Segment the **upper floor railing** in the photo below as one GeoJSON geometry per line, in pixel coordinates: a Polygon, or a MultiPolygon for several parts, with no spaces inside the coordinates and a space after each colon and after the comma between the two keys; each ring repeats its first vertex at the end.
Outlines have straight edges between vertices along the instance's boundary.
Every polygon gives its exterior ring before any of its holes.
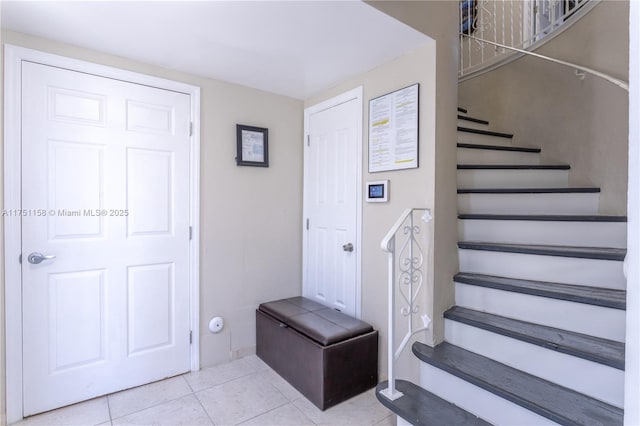
{"type": "Polygon", "coordinates": [[[459,78],[463,79],[493,68],[518,56],[517,50],[532,51],[561,32],[595,6],[601,0],[460,0],[460,55],[459,78]]]}
{"type": "Polygon", "coordinates": [[[383,239],[381,243],[382,250],[388,253],[388,387],[380,392],[392,401],[404,395],[395,389],[395,363],[413,335],[428,328],[431,320],[425,312],[426,306],[421,303],[424,299],[424,289],[427,283],[427,272],[429,239],[427,233],[432,216],[429,209],[419,208],[405,210],[383,239]],[[404,320],[401,324],[404,334],[400,343],[396,345],[396,319],[404,320]]]}

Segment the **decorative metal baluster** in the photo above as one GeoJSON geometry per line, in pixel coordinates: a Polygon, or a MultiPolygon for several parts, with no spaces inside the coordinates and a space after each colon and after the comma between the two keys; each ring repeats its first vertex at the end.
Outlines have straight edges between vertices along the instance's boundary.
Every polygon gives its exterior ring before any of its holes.
{"type": "MultiPolygon", "coordinates": [[[[485,8],[486,0],[481,0],[479,6],[479,26],[478,26],[480,33],[480,38],[485,39],[485,30],[486,26],[485,15],[485,8]]],[[[484,52],[482,43],[478,43],[478,49],[480,49],[480,63],[484,63],[484,52]]]]}
{"type": "Polygon", "coordinates": [[[525,34],[526,28],[528,28],[523,19],[524,15],[523,8],[524,10],[524,2],[520,2],[522,3],[519,3],[519,22],[521,23],[520,40],[520,46],[524,48],[525,42],[525,34]]]}
{"type": "MultiPolygon", "coordinates": [[[[497,28],[498,30],[497,13],[497,5],[496,0],[492,0],[493,6],[493,26],[494,34],[492,42],[493,41],[498,41],[497,28]]],[[[497,56],[497,52],[498,50],[496,46],[493,46],[493,57],[497,56]]]]}
{"type": "MultiPolygon", "coordinates": [[[[494,32],[494,41],[496,38],[496,29],[495,2],[493,3],[494,7],[494,13],[491,12],[489,4],[489,0],[482,0],[479,5],[480,6],[480,17],[479,26],[481,35],[480,38],[485,40],[485,33],[490,33],[493,28],[494,32]]],[[[481,42],[477,42],[478,46],[480,50],[481,64],[485,62],[485,49],[486,45],[481,42]]]]}
{"type": "MultiPolygon", "coordinates": [[[[460,43],[459,58],[460,62],[459,71],[459,76],[463,75],[465,69],[464,60],[464,44],[465,38],[460,35],[459,37],[460,43]]],[[[463,7],[459,1],[459,23],[460,27],[459,31],[464,33],[463,22],[463,7]]],[[[467,38],[467,42],[471,42],[468,40],[467,38]]],[[[471,24],[468,25],[471,26],[471,24]]]]}
{"type": "MultiPolygon", "coordinates": [[[[502,28],[502,44],[505,44],[505,29],[506,23],[505,25],[506,20],[505,9],[505,2],[506,1],[502,0],[501,4],[502,6],[502,14],[501,18],[503,23],[502,28]]],[[[501,53],[504,53],[505,51],[503,48],[501,53]]]]}
{"type": "MultiPolygon", "coordinates": [[[[477,0],[475,20],[470,16],[471,22],[459,31],[462,38],[460,45],[460,66],[459,73],[461,77],[480,70],[485,66],[497,64],[505,57],[511,54],[513,48],[529,49],[550,34],[569,22],[579,18],[592,7],[584,8],[582,6],[597,4],[594,0],[501,0],[501,5],[497,5],[495,0],[477,0]],[[487,50],[489,46],[493,47],[491,53],[487,50]],[[502,42],[498,43],[501,35],[502,42]],[[472,42],[476,47],[472,49],[472,42]]],[[[461,4],[460,17],[462,23],[465,18],[463,6],[461,4]]]]}
{"type": "Polygon", "coordinates": [[[420,307],[417,301],[423,286],[425,275],[423,271],[426,256],[418,238],[422,232],[422,227],[414,222],[414,213],[420,211],[424,213],[421,218],[425,227],[431,219],[430,211],[426,209],[411,209],[405,211],[401,217],[383,240],[381,246],[384,251],[388,252],[388,276],[389,282],[388,295],[389,303],[388,322],[389,326],[388,333],[388,387],[380,392],[386,397],[392,401],[404,395],[395,388],[395,362],[413,335],[428,328],[431,321],[425,313],[421,317],[424,324],[420,327],[414,328],[413,316],[419,313],[420,307]],[[407,331],[398,347],[394,350],[395,345],[396,305],[396,290],[401,294],[401,305],[400,314],[407,318],[407,331]],[[403,236],[402,241],[397,240],[401,231],[403,236]],[[396,267],[398,272],[396,277],[396,267]]]}
{"type": "Polygon", "coordinates": [[[511,0],[509,5],[510,15],[510,22],[511,32],[510,30],[511,36],[511,45],[514,46],[515,44],[514,37],[515,33],[514,18],[514,4],[513,0],[511,0]]]}
{"type": "MultiPolygon", "coordinates": [[[[472,40],[467,38],[468,56],[469,68],[471,68],[473,64],[472,57],[472,52],[471,48],[472,44],[472,40]]],[[[471,36],[473,25],[468,25],[467,28],[467,34],[471,36]]],[[[475,12],[478,13],[477,9],[475,12]]]]}

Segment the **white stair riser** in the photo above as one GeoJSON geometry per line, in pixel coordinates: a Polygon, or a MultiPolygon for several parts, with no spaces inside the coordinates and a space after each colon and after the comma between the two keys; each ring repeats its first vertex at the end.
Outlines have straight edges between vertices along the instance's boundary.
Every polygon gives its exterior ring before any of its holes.
{"type": "MultiPolygon", "coordinates": [[[[461,119],[457,119],[457,126],[460,127],[476,129],[481,130],[489,130],[489,126],[485,124],[473,122],[471,121],[461,119]]],[[[458,113],[459,115],[463,115],[464,114],[458,113]]]]}
{"type": "Polygon", "coordinates": [[[455,282],[455,297],[456,305],[467,308],[534,323],[621,342],[625,341],[625,311],[616,309],[550,298],[471,285],[455,282]]]}
{"type": "Polygon", "coordinates": [[[458,213],[490,214],[555,214],[594,215],[598,213],[599,203],[599,193],[528,193],[502,194],[469,193],[465,194],[458,194],[458,213]]]}
{"type": "Polygon", "coordinates": [[[492,424],[509,426],[518,425],[533,425],[540,426],[557,424],[522,407],[474,385],[422,361],[420,367],[420,382],[422,387],[438,396],[487,421],[492,424]]]}
{"type": "Polygon", "coordinates": [[[579,222],[545,221],[488,220],[465,219],[458,221],[458,226],[460,239],[464,241],[478,241],[523,244],[539,244],[596,247],[604,247],[625,248],[627,240],[626,223],[622,222],[579,222]]]}
{"type": "MultiPolygon", "coordinates": [[[[503,137],[474,133],[470,132],[458,131],[457,134],[457,141],[461,143],[469,143],[490,145],[509,146],[513,146],[513,138],[507,138],[503,137]]],[[[460,127],[466,127],[465,125],[460,127]]]]}
{"type": "Polygon", "coordinates": [[[624,404],[624,371],[595,362],[590,361],[502,335],[452,320],[445,319],[445,340],[450,343],[528,373],[616,406],[622,408],[624,404]]]}
{"type": "Polygon", "coordinates": [[[540,153],[533,153],[510,151],[506,151],[486,149],[464,148],[457,148],[457,164],[521,164],[528,165],[540,163],[540,153]]]}
{"type": "Polygon", "coordinates": [[[529,170],[525,169],[513,170],[495,170],[463,169],[457,171],[457,176],[458,188],[465,189],[488,188],[555,188],[568,187],[568,170],[529,170]]]}
{"type": "Polygon", "coordinates": [[[466,249],[459,249],[460,272],[465,272],[508,277],[513,278],[552,282],[618,289],[626,289],[626,282],[623,272],[623,262],[606,260],[513,253],[466,249]]]}

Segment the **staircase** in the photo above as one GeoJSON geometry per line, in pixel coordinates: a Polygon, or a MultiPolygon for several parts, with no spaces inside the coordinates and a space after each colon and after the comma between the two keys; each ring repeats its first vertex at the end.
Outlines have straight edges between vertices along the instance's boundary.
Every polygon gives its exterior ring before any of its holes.
{"type": "Polygon", "coordinates": [[[434,348],[416,341],[411,350],[420,361],[420,387],[398,379],[396,387],[405,394],[394,402],[377,393],[379,401],[399,415],[399,423],[435,425],[489,424],[504,425],[619,425],[623,424],[624,348],[626,283],[622,266],[626,251],[626,217],[599,215],[599,188],[569,187],[568,182],[569,164],[541,164],[540,148],[517,146],[512,143],[513,135],[490,130],[489,122],[469,116],[466,111],[458,109],[458,207],[460,272],[454,277],[456,305],[445,312],[445,341],[434,348]]]}

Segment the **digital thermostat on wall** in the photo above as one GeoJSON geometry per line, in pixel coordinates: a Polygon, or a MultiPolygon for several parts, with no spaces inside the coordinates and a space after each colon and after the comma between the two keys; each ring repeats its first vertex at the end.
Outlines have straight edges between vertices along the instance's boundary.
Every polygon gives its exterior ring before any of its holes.
{"type": "Polygon", "coordinates": [[[388,179],[383,181],[379,181],[367,182],[367,202],[387,202],[389,194],[389,183],[388,179]]]}

